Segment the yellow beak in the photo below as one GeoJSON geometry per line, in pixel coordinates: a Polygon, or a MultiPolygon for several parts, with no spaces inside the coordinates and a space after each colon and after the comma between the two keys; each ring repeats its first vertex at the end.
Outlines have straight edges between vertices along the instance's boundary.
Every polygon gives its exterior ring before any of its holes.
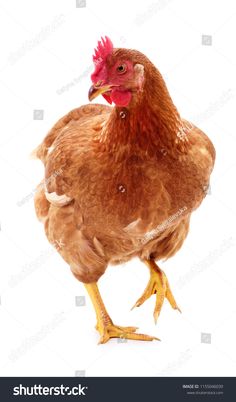
{"type": "Polygon", "coordinates": [[[113,86],[114,85],[108,85],[100,86],[92,85],[89,90],[88,94],[88,98],[90,102],[98,96],[106,92],[110,91],[113,86]]]}

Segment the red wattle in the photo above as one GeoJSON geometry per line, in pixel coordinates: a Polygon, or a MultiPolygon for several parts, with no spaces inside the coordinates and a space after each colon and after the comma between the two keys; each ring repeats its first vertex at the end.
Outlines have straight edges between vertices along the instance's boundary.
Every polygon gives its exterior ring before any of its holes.
{"type": "Polygon", "coordinates": [[[112,101],[111,96],[105,93],[103,94],[102,95],[106,101],[110,104],[112,104],[112,101]]]}
{"type": "Polygon", "coordinates": [[[130,91],[122,91],[117,89],[113,89],[111,93],[111,100],[116,104],[114,105],[123,107],[127,106],[130,103],[132,95],[130,91]]]}

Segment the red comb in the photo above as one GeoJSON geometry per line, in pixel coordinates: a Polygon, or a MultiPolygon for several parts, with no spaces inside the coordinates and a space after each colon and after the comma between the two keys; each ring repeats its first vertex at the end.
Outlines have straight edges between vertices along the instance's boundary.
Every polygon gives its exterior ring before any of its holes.
{"type": "Polygon", "coordinates": [[[108,55],[112,53],[113,47],[113,45],[110,39],[106,36],[104,37],[106,38],[101,38],[101,41],[98,41],[98,44],[96,49],[94,49],[95,54],[94,52],[93,59],[94,63],[97,64],[100,62],[105,60],[108,55]]]}

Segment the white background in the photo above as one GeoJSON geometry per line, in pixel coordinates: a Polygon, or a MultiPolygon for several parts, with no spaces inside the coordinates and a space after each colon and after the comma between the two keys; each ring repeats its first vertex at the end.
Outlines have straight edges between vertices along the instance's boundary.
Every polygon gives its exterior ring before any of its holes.
{"type": "MultiPolygon", "coordinates": [[[[236,3],[232,0],[186,0],[120,1],[88,0],[86,7],[76,7],[75,0],[32,1],[0,0],[0,32],[1,42],[0,67],[1,124],[0,137],[0,167],[1,177],[0,218],[1,222],[0,241],[1,254],[0,277],[0,375],[71,376],[77,375],[96,376],[187,376],[230,376],[236,373],[235,322],[236,314],[235,291],[235,217],[236,213],[235,180],[235,110],[235,65],[236,3]],[[165,78],[172,97],[182,116],[192,121],[208,134],[216,147],[217,159],[211,182],[211,190],[198,210],[192,217],[190,234],[180,252],[172,259],[160,264],[167,274],[174,294],[183,313],[174,312],[166,301],[156,327],[153,321],[154,296],[141,307],[131,312],[131,307],[144,290],[149,276],[146,267],[136,259],[122,266],[109,268],[100,281],[100,287],[106,306],[116,324],[123,325],[138,325],[142,332],[160,337],[162,341],[149,343],[132,341],[121,343],[115,339],[104,345],[97,346],[99,337],[94,328],[95,315],[83,285],[75,280],[66,264],[46,240],[42,226],[35,217],[32,195],[36,186],[43,176],[43,165],[38,161],[29,160],[28,155],[42,140],[53,124],[68,111],[87,102],[93,49],[101,35],[108,35],[116,47],[136,48],[146,54],[157,66],[165,78]],[[33,110],[44,110],[43,120],[33,119],[33,110]],[[85,306],[76,306],[75,296],[85,296],[85,306]],[[205,39],[202,44],[202,35],[211,35],[205,39]]],[[[85,4],[80,0],[77,5],[85,4]]]]}

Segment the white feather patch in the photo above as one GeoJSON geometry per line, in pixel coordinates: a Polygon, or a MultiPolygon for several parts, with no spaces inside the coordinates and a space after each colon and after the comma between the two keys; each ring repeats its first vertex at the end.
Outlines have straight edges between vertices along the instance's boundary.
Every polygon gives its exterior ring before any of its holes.
{"type": "Polygon", "coordinates": [[[54,149],[53,145],[52,147],[51,145],[48,149],[47,147],[47,155],[49,155],[54,149]]]}
{"type": "Polygon", "coordinates": [[[63,206],[68,204],[72,199],[64,194],[63,195],[59,195],[55,192],[49,193],[46,191],[45,190],[45,195],[47,199],[52,205],[59,206],[63,206]]]}

